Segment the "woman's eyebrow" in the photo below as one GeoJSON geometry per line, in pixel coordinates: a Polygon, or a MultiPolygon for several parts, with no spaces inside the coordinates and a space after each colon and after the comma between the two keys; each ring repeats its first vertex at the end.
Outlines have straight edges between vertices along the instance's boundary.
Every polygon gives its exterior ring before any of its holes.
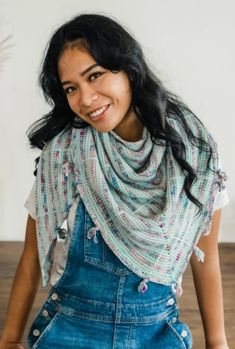
{"type": "MultiPolygon", "coordinates": [[[[87,68],[82,72],[81,71],[80,75],[83,76],[89,72],[89,71],[98,66],[98,64],[96,63],[92,65],[87,68]]],[[[68,84],[72,83],[70,82],[72,81],[63,81],[61,84],[62,86],[68,84]]]]}
{"type": "Polygon", "coordinates": [[[88,72],[94,68],[95,67],[99,65],[96,63],[92,65],[85,69],[80,75],[83,76],[88,72]]]}

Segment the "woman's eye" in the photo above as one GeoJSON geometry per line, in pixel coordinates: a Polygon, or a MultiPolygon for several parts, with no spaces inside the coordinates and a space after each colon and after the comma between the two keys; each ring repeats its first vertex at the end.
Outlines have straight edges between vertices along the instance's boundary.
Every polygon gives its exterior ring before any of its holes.
{"type": "Polygon", "coordinates": [[[69,87],[68,87],[64,90],[66,94],[68,94],[72,92],[77,88],[71,86],[69,87]]]}
{"type": "Polygon", "coordinates": [[[89,78],[90,81],[92,81],[96,79],[104,73],[98,72],[95,73],[91,74],[89,78]]]}

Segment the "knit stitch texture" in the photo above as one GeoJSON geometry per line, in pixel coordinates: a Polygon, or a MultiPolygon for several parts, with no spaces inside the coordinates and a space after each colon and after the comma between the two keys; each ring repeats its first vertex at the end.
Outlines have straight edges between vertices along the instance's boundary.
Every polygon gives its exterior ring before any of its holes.
{"type": "Polygon", "coordinates": [[[185,144],[187,161],[196,171],[198,178],[193,184],[191,191],[203,205],[202,213],[198,214],[198,207],[189,200],[183,188],[185,176],[172,153],[172,149],[162,141],[161,145],[154,144],[148,131],[145,127],[142,139],[136,142],[125,141],[113,131],[103,133],[90,126],[82,129],[71,128],[54,137],[42,150],[38,167],[36,197],[37,209],[37,228],[38,246],[43,286],[47,286],[53,261],[53,253],[59,229],[67,217],[74,199],[79,195],[82,199],[91,217],[101,233],[106,243],[123,263],[140,277],[156,282],[169,285],[177,282],[186,268],[191,254],[201,235],[210,229],[214,198],[218,188],[218,155],[215,141],[195,117],[188,115],[187,121],[194,134],[208,142],[213,149],[209,170],[207,166],[209,153],[199,149],[190,142],[181,124],[174,117],[167,120],[181,136],[185,144]]]}

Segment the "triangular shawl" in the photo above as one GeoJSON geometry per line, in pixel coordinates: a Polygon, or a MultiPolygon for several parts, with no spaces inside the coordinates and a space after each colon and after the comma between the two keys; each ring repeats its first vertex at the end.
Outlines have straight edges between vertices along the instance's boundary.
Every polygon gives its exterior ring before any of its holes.
{"type": "Polygon", "coordinates": [[[140,277],[164,284],[172,284],[178,280],[187,266],[191,254],[200,236],[210,229],[214,198],[218,188],[218,157],[216,144],[211,136],[194,116],[187,115],[187,122],[194,135],[208,142],[212,149],[209,170],[207,166],[209,153],[191,144],[183,127],[180,122],[173,118],[168,118],[168,122],[181,136],[185,145],[187,162],[195,169],[198,177],[191,190],[203,205],[202,213],[198,214],[198,207],[188,199],[183,188],[185,176],[173,155],[171,147],[164,144],[153,144],[149,131],[145,127],[142,139],[137,142],[129,142],[122,139],[114,132],[99,132],[91,126],[81,129],[71,128],[55,136],[43,149],[38,166],[36,193],[37,211],[37,228],[38,244],[43,286],[47,284],[51,270],[54,249],[59,229],[68,215],[70,207],[78,195],[83,200],[87,210],[108,245],[121,261],[140,277]]]}

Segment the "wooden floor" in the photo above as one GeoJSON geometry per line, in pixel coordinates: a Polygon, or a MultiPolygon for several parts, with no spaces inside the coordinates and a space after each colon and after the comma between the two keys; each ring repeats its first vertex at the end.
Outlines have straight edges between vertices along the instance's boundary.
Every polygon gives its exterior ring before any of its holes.
{"type": "MultiPolygon", "coordinates": [[[[235,244],[219,244],[223,285],[225,314],[226,330],[228,340],[230,345],[230,349],[235,349],[235,244]]],[[[7,303],[11,285],[17,262],[22,251],[23,243],[19,242],[0,242],[0,334],[3,326],[3,320],[5,316],[7,303]]],[[[188,323],[192,331],[194,340],[194,349],[205,349],[201,322],[192,281],[191,272],[189,267],[184,276],[184,280],[183,284],[184,292],[180,302],[182,320],[188,323]]],[[[48,289],[40,289],[37,296],[29,321],[29,325],[38,309],[47,295],[48,289]]]]}

